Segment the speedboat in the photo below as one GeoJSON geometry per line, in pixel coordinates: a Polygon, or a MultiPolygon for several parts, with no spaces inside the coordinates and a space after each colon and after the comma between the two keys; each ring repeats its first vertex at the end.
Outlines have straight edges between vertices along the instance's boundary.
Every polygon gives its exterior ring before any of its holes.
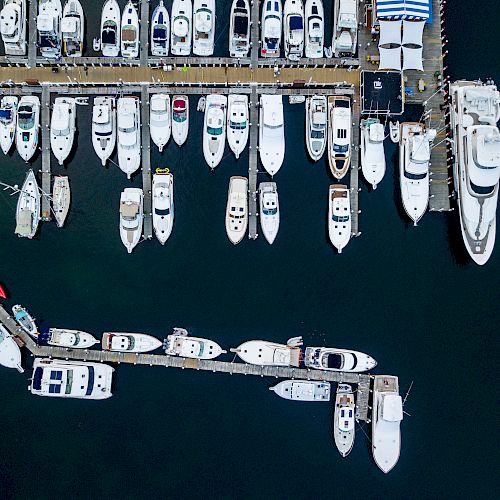
{"type": "Polygon", "coordinates": [[[336,348],[314,347],[307,347],[305,351],[304,361],[305,367],[322,370],[344,372],[362,372],[369,371],[377,365],[376,361],[369,355],[356,351],[336,348]]]}
{"type": "Polygon", "coordinates": [[[349,384],[345,384],[339,383],[337,387],[334,414],[334,438],[336,446],[342,457],[346,457],[351,451],[353,447],[355,436],[355,405],[354,394],[352,388],[349,384]]]}
{"type": "Polygon", "coordinates": [[[182,56],[189,56],[191,49],[192,27],[192,0],[174,0],[172,5],[171,28],[171,51],[173,55],[182,56]]]}
{"type": "Polygon", "coordinates": [[[349,242],[351,237],[351,215],[349,190],[346,185],[338,184],[334,184],[329,187],[328,229],[330,241],[337,248],[339,255],[343,249],[349,242]]]}
{"type": "Polygon", "coordinates": [[[58,227],[63,227],[66,218],[68,213],[71,200],[71,194],[69,180],[67,176],[54,176],[54,180],[52,198],[52,210],[58,227]]]}
{"type": "Polygon", "coordinates": [[[399,121],[393,122],[392,121],[389,123],[390,137],[391,141],[394,143],[399,143],[400,139],[400,125],[399,121]]]}
{"type": "Polygon", "coordinates": [[[151,138],[158,148],[160,153],[168,142],[171,134],[171,119],[170,96],[165,94],[154,94],[150,100],[150,130],[151,138]]]}
{"type": "Polygon", "coordinates": [[[8,154],[11,149],[14,142],[16,129],[17,119],[18,98],[15,96],[5,96],[1,98],[0,109],[0,145],[4,154],[8,154]]]}
{"type": "Polygon", "coordinates": [[[157,174],[153,174],[152,191],[152,214],[154,232],[159,242],[163,245],[171,235],[174,219],[174,198],[173,191],[174,179],[172,174],[167,172],[158,172],[161,169],[157,169],[157,174]]]}
{"type": "Polygon", "coordinates": [[[37,148],[39,135],[40,107],[40,99],[36,96],[22,96],[19,102],[17,114],[16,145],[18,151],[21,157],[27,162],[32,158],[37,148]]]}
{"type": "Polygon", "coordinates": [[[40,345],[48,345],[68,348],[69,349],[87,349],[100,342],[87,332],[77,330],[53,328],[50,328],[48,332],[44,332],[39,335],[37,340],[40,345]]]}
{"type": "Polygon", "coordinates": [[[228,99],[227,126],[227,137],[229,146],[237,159],[246,147],[249,134],[249,118],[248,97],[247,95],[229,94],[228,99]]]}
{"type": "Polygon", "coordinates": [[[325,150],[327,139],[327,100],[326,96],[315,95],[306,98],[306,144],[308,153],[313,161],[317,161],[321,159],[325,150]]]}
{"type": "Polygon", "coordinates": [[[101,29],[100,46],[104,57],[117,57],[120,52],[121,37],[120,39],[121,31],[120,27],[121,21],[121,15],[120,8],[116,0],[106,0],[102,8],[101,21],[101,29]]]}
{"type": "Polygon", "coordinates": [[[229,42],[229,47],[230,57],[241,58],[247,57],[250,46],[250,5],[248,0],[233,0],[230,15],[229,42]]]}
{"type": "Polygon", "coordinates": [[[207,339],[188,336],[188,332],[183,328],[174,328],[172,334],[168,336],[163,345],[166,354],[169,355],[197,359],[213,359],[226,352],[214,341],[207,339]]]}
{"type": "Polygon", "coordinates": [[[351,140],[352,128],[350,98],[346,96],[328,96],[328,103],[329,124],[328,133],[328,156],[330,168],[333,176],[339,180],[343,178],[347,172],[350,164],[351,150],[351,140]]]}
{"type": "Polygon", "coordinates": [[[292,61],[298,61],[302,57],[304,48],[304,9],[302,0],[285,0],[283,12],[284,24],[285,57],[292,61]]]}
{"type": "Polygon", "coordinates": [[[187,139],[189,128],[189,100],[187,95],[174,95],[172,102],[172,119],[171,123],[172,127],[172,136],[174,141],[179,147],[183,145],[187,139]]]}
{"type": "Polygon", "coordinates": [[[140,138],[141,132],[140,107],[140,103],[138,98],[134,96],[132,97],[122,97],[118,99],[117,112],[118,134],[117,146],[118,152],[118,163],[121,170],[126,173],[128,179],[140,167],[141,157],[141,142],[140,138]]]}
{"type": "Polygon", "coordinates": [[[322,0],[306,0],[305,5],[305,57],[310,58],[319,58],[323,57],[324,47],[324,10],[322,0]]]}
{"type": "Polygon", "coordinates": [[[62,9],[61,0],[39,0],[39,6],[38,15],[36,20],[36,24],[38,32],[38,44],[42,57],[49,59],[59,59],[61,56],[61,31],[62,9]]]}
{"type": "Polygon", "coordinates": [[[76,103],[74,98],[64,97],[56,97],[54,104],[51,119],[50,140],[52,152],[58,161],[61,166],[69,155],[73,146],[76,124],[76,103]]]}
{"type": "Polygon", "coordinates": [[[152,336],[146,334],[138,333],[110,332],[104,332],[102,339],[102,349],[117,352],[122,352],[143,353],[155,350],[162,346],[162,342],[158,339],[152,336]]]}
{"type": "Polygon", "coordinates": [[[358,4],[357,0],[335,0],[334,5],[334,24],[332,44],[332,50],[336,58],[342,55],[355,55],[357,44],[357,33],[358,27],[357,12],[358,4]]]}
{"type": "Polygon", "coordinates": [[[98,400],[106,399],[112,396],[111,387],[114,368],[105,364],[80,361],[67,361],[43,358],[36,358],[33,364],[34,371],[30,387],[30,393],[41,396],[98,400]]]}
{"type": "Polygon", "coordinates": [[[36,325],[35,320],[29,313],[27,309],[22,306],[18,304],[12,307],[12,310],[15,320],[26,333],[35,338],[37,338],[39,334],[38,329],[36,325]]]}
{"type": "Polygon", "coordinates": [[[298,367],[300,366],[302,350],[302,337],[289,338],[286,345],[262,340],[254,340],[245,342],[236,348],[229,349],[235,353],[246,363],[264,366],[275,366],[298,367]]]}
{"type": "Polygon", "coordinates": [[[65,55],[71,57],[81,57],[83,53],[83,49],[85,28],[84,12],[79,0],[67,0],[63,12],[63,16],[61,25],[62,31],[63,47],[65,55]]]}
{"type": "Polygon", "coordinates": [[[400,423],[403,418],[403,405],[399,390],[398,378],[394,376],[384,375],[377,375],[374,377],[373,392],[372,431],[372,453],[377,466],[385,473],[390,472],[394,467],[399,459],[401,443],[400,423]]]}
{"type": "Polygon", "coordinates": [[[103,167],[113,152],[116,142],[116,101],[114,97],[104,96],[94,97],[92,116],[92,141],[95,152],[101,160],[103,167]]]}
{"type": "Polygon", "coordinates": [[[127,248],[128,253],[131,253],[132,251],[139,242],[142,235],[143,217],[144,219],[143,208],[143,191],[139,188],[125,188],[120,197],[120,234],[123,245],[127,248]]]}
{"type": "Polygon", "coordinates": [[[248,223],[248,181],[246,177],[234,176],[230,178],[229,185],[225,220],[226,232],[230,241],[234,244],[240,243],[245,235],[248,223]]]}
{"type": "Polygon", "coordinates": [[[24,372],[21,363],[21,352],[19,347],[12,336],[6,328],[0,323],[0,365],[1,365],[7,368],[16,368],[20,373],[24,372]]]}
{"type": "Polygon", "coordinates": [[[273,244],[278,232],[280,223],[280,216],[277,186],[275,182],[261,182],[259,185],[260,219],[261,228],[264,235],[269,244],[273,244]]]}
{"type": "Polygon", "coordinates": [[[164,5],[163,0],[160,0],[159,5],[154,9],[151,24],[151,52],[153,56],[168,56],[170,39],[170,20],[168,11],[164,5]]]}
{"type": "Polygon", "coordinates": [[[285,149],[284,122],[282,95],[268,95],[262,94],[260,98],[259,135],[259,152],[261,161],[266,171],[272,176],[278,172],[282,165],[284,159],[285,149]]]}
{"type": "Polygon", "coordinates": [[[26,237],[31,239],[35,236],[38,226],[40,218],[40,195],[38,186],[35,175],[32,170],[29,170],[20,192],[17,204],[16,215],[16,226],[15,233],[20,237],[26,237]]]}
{"type": "Polygon", "coordinates": [[[384,129],[384,125],[380,123],[379,119],[370,118],[366,120],[361,120],[361,137],[360,152],[362,171],[366,181],[375,189],[382,180],[385,174],[386,166],[384,147],[384,140],[385,136],[384,129]]]}
{"type": "Polygon", "coordinates": [[[223,157],[226,137],[226,126],[227,96],[219,94],[209,94],[206,99],[206,103],[204,119],[203,138],[203,151],[206,162],[212,170],[217,167],[223,157]]]}
{"type": "Polygon", "coordinates": [[[121,55],[125,58],[137,58],[139,54],[139,19],[137,10],[132,1],[129,0],[123,12],[121,22],[121,55]]]}
{"type": "Polygon", "coordinates": [[[215,28],[215,0],[194,0],[193,9],[193,54],[201,56],[208,56],[212,55],[214,50],[215,28]]]}
{"type": "Polygon", "coordinates": [[[4,0],[4,6],[0,13],[0,32],[4,45],[5,53],[7,56],[12,55],[22,56],[26,54],[26,0],[4,0]]]}
{"type": "Polygon", "coordinates": [[[262,9],[261,28],[261,57],[276,58],[280,56],[280,48],[282,28],[282,7],[281,0],[264,0],[262,9]]]}
{"type": "Polygon", "coordinates": [[[270,388],[269,389],[279,396],[287,400],[304,401],[330,401],[330,383],[326,382],[321,382],[306,380],[285,380],[270,388]]]}

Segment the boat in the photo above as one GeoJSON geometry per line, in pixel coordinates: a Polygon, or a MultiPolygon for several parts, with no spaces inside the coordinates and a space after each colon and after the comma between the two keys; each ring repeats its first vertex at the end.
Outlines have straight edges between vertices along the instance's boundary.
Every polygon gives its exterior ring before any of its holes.
{"type": "Polygon", "coordinates": [[[67,361],[43,358],[36,358],[33,364],[33,376],[30,387],[30,393],[41,396],[98,400],[106,399],[111,397],[112,375],[115,369],[105,364],[80,361],[67,361]]]}
{"type": "Polygon", "coordinates": [[[305,103],[306,99],[306,96],[302,95],[289,95],[288,98],[289,104],[301,104],[305,103]]]}
{"type": "Polygon", "coordinates": [[[17,149],[21,157],[27,162],[32,158],[36,150],[38,144],[40,121],[40,99],[36,96],[22,96],[19,102],[17,113],[16,144],[17,149]]]}
{"type": "Polygon", "coordinates": [[[209,339],[194,337],[189,337],[186,329],[182,328],[174,328],[172,334],[168,336],[163,345],[166,354],[169,355],[197,359],[213,359],[228,351],[222,349],[217,343],[209,339]]]}
{"type": "Polygon", "coordinates": [[[261,161],[266,171],[272,176],[278,172],[282,165],[284,159],[285,149],[284,122],[282,95],[268,95],[262,94],[260,98],[259,125],[259,153],[261,161]]]}
{"type": "Polygon", "coordinates": [[[151,52],[153,56],[168,56],[169,52],[170,34],[170,19],[168,11],[164,4],[163,0],[160,0],[159,5],[154,9],[151,24],[151,52]]]}
{"type": "Polygon", "coordinates": [[[71,194],[69,180],[67,176],[54,176],[54,180],[52,198],[52,210],[58,227],[63,227],[65,221],[68,213],[71,200],[71,194]]]}
{"type": "Polygon", "coordinates": [[[331,243],[336,247],[339,254],[341,254],[343,249],[349,243],[351,236],[351,219],[350,196],[349,188],[345,185],[341,184],[334,184],[329,186],[328,225],[328,232],[331,243]]]}
{"type": "Polygon", "coordinates": [[[77,330],[53,328],[51,328],[46,332],[41,333],[38,337],[37,340],[40,345],[47,345],[67,348],[70,349],[87,349],[100,342],[87,332],[77,330]]]}
{"type": "Polygon", "coordinates": [[[262,9],[261,26],[261,49],[260,53],[261,57],[276,58],[280,56],[280,50],[282,27],[282,7],[281,0],[264,0],[262,9]]]}
{"type": "Polygon", "coordinates": [[[116,102],[115,97],[105,96],[99,96],[94,98],[92,114],[92,144],[97,155],[101,160],[103,166],[105,166],[107,161],[113,153],[116,143],[116,102]]]}
{"type": "Polygon", "coordinates": [[[24,56],[26,52],[26,0],[4,0],[4,5],[0,13],[0,32],[4,45],[5,55],[11,55],[24,56]]]}
{"type": "Polygon", "coordinates": [[[355,436],[355,403],[354,394],[351,385],[347,384],[339,383],[337,387],[334,414],[334,439],[337,448],[342,457],[346,457],[351,451],[353,447],[355,436]]]}
{"type": "Polygon", "coordinates": [[[106,0],[102,8],[101,21],[101,26],[100,47],[104,57],[116,57],[120,54],[121,36],[121,31],[120,27],[121,23],[121,15],[120,8],[116,0],[106,0]]]}
{"type": "Polygon", "coordinates": [[[216,168],[222,159],[224,151],[226,136],[226,126],[227,98],[225,95],[217,94],[209,94],[206,99],[206,103],[204,119],[203,138],[203,151],[206,162],[212,170],[216,168]]]}
{"type": "Polygon", "coordinates": [[[249,117],[248,96],[241,94],[228,94],[228,100],[227,123],[227,138],[229,146],[235,155],[237,160],[246,147],[249,135],[249,117]]]}
{"type": "Polygon", "coordinates": [[[454,184],[457,195],[461,232],[466,249],[473,261],[480,266],[486,264],[493,252],[496,235],[496,216],[499,188],[500,166],[500,134],[497,123],[500,118],[500,94],[496,86],[492,84],[484,85],[480,82],[458,81],[450,85],[451,102],[450,111],[452,130],[452,148],[454,165],[454,184]]]}
{"type": "Polygon", "coordinates": [[[279,201],[278,197],[277,184],[274,182],[262,182],[259,184],[260,222],[263,234],[269,244],[273,244],[279,230],[280,220],[279,201]]]}
{"type": "Polygon", "coordinates": [[[105,350],[117,352],[124,352],[143,353],[155,350],[162,346],[162,341],[150,335],[139,333],[109,332],[104,332],[102,338],[102,349],[105,350]]]}
{"type": "Polygon", "coordinates": [[[264,366],[275,366],[298,367],[300,366],[302,350],[302,337],[293,337],[288,340],[286,345],[263,340],[254,340],[245,342],[236,348],[229,349],[235,353],[246,363],[264,366]]]}
{"type": "Polygon", "coordinates": [[[230,13],[229,46],[230,57],[239,58],[247,58],[250,47],[250,27],[251,23],[250,18],[250,5],[248,0],[233,0],[230,13]]]}
{"type": "Polygon", "coordinates": [[[16,303],[12,308],[13,315],[15,320],[26,333],[35,338],[39,335],[38,329],[36,325],[35,320],[29,313],[27,309],[20,305],[16,303]]]}
{"type": "Polygon", "coordinates": [[[194,0],[193,7],[193,54],[201,56],[211,56],[214,51],[215,29],[215,0],[194,0]]]}
{"type": "Polygon", "coordinates": [[[0,103],[0,146],[4,154],[8,154],[11,149],[14,142],[17,122],[17,118],[18,98],[15,96],[11,96],[3,96],[0,103]]]}
{"type": "Polygon", "coordinates": [[[65,55],[71,57],[82,57],[83,51],[83,46],[85,38],[85,25],[84,12],[81,4],[79,0],[67,0],[63,10],[63,16],[61,25],[63,44],[63,50],[65,55]]]}
{"type": "Polygon", "coordinates": [[[365,179],[375,190],[385,175],[386,165],[384,147],[384,137],[385,139],[384,125],[380,123],[379,119],[370,118],[365,120],[361,120],[361,135],[360,154],[362,171],[365,179]]]}
{"type": "Polygon", "coordinates": [[[128,253],[131,253],[140,240],[142,235],[143,217],[144,219],[143,208],[143,191],[139,188],[125,188],[121,194],[120,201],[120,236],[123,244],[127,249],[128,253]]]}
{"type": "Polygon", "coordinates": [[[389,123],[390,137],[391,141],[394,143],[399,143],[400,139],[400,125],[399,121],[393,122],[392,121],[389,123]]]}
{"type": "Polygon", "coordinates": [[[351,111],[350,98],[346,96],[328,96],[328,156],[330,168],[333,176],[337,179],[342,179],[347,172],[350,165],[351,149],[352,122],[351,111]]]}
{"type": "Polygon", "coordinates": [[[157,169],[157,173],[153,174],[152,191],[152,214],[154,232],[159,242],[163,245],[171,235],[174,221],[174,197],[173,193],[174,179],[172,174],[167,172],[158,172],[162,169],[157,169]]]}
{"type": "Polygon", "coordinates": [[[6,299],[8,294],[7,293],[6,287],[0,282],[0,298],[6,299]]]}
{"type": "Polygon", "coordinates": [[[56,97],[54,104],[51,118],[50,139],[51,148],[53,153],[61,166],[69,155],[73,146],[74,138],[76,127],[76,103],[74,98],[64,97],[56,97]]]}
{"type": "Polygon", "coordinates": [[[171,134],[171,117],[170,96],[165,94],[154,94],[150,100],[150,132],[151,138],[158,148],[160,153],[168,142],[171,134]]]}
{"type": "Polygon", "coordinates": [[[172,101],[172,119],[171,123],[172,127],[172,136],[174,141],[179,147],[183,145],[187,139],[189,128],[189,100],[187,95],[174,95],[172,101]]]}
{"type": "Polygon", "coordinates": [[[192,0],[173,0],[171,20],[171,51],[173,55],[180,56],[189,56],[191,50],[192,28],[192,0]]]}
{"type": "Polygon", "coordinates": [[[370,356],[361,352],[350,350],[336,348],[316,347],[307,347],[305,351],[304,360],[305,367],[321,370],[343,372],[365,372],[370,370],[376,366],[377,362],[370,356]]]}
{"type": "Polygon", "coordinates": [[[35,235],[38,227],[40,217],[40,202],[41,202],[39,190],[35,175],[32,170],[29,170],[20,192],[17,204],[16,213],[16,224],[15,233],[20,237],[26,237],[31,240],[35,235]]]}
{"type": "Polygon", "coordinates": [[[118,134],[117,139],[118,161],[119,166],[122,171],[127,174],[127,178],[130,178],[133,173],[139,169],[141,160],[141,142],[140,138],[141,132],[140,102],[136,96],[118,98],[117,111],[118,134]]]}
{"type": "Polygon", "coordinates": [[[305,57],[310,58],[322,58],[324,50],[324,10],[322,0],[306,0],[305,5],[305,57]]]}
{"type": "Polygon", "coordinates": [[[358,4],[357,0],[334,0],[334,25],[332,41],[332,50],[336,58],[342,55],[353,55],[356,53],[358,24],[357,13],[358,4]]]}
{"type": "Polygon", "coordinates": [[[101,42],[100,38],[96,37],[94,37],[93,40],[93,49],[95,52],[99,52],[101,49],[101,42]]]}
{"type": "Polygon", "coordinates": [[[304,48],[304,8],[302,0],[285,0],[283,11],[284,35],[285,47],[285,57],[292,61],[299,61],[303,54],[304,48]]]}
{"type": "Polygon", "coordinates": [[[234,244],[240,243],[245,235],[248,223],[248,178],[237,176],[232,176],[229,182],[228,197],[226,209],[225,225],[228,238],[234,244]]]}
{"type": "Polygon", "coordinates": [[[201,112],[205,112],[206,104],[206,96],[203,96],[203,95],[199,97],[197,107],[197,111],[201,112]]]}
{"type": "Polygon", "coordinates": [[[330,383],[326,382],[321,382],[306,380],[285,380],[270,388],[269,389],[282,398],[289,400],[302,401],[330,401],[330,383]]]}
{"type": "Polygon", "coordinates": [[[19,346],[6,328],[0,323],[0,365],[1,365],[7,368],[16,368],[21,373],[25,372],[21,364],[21,352],[19,346]]]}
{"type": "Polygon", "coordinates": [[[400,423],[403,418],[403,405],[399,390],[398,378],[394,376],[384,375],[377,375],[374,377],[373,390],[372,433],[372,453],[377,466],[385,473],[390,472],[394,467],[399,459],[401,443],[400,423]]]}
{"type": "Polygon", "coordinates": [[[49,59],[59,59],[61,56],[61,32],[62,8],[60,0],[39,0],[39,6],[38,15],[36,20],[36,24],[38,32],[38,44],[42,57],[49,59]]]}
{"type": "Polygon", "coordinates": [[[306,98],[306,144],[308,153],[313,161],[317,161],[321,159],[324,153],[327,141],[327,100],[326,96],[315,95],[306,98]]]}
{"type": "Polygon", "coordinates": [[[121,21],[121,55],[125,58],[137,58],[139,54],[139,19],[137,9],[131,0],[129,0],[124,9],[121,21]]]}

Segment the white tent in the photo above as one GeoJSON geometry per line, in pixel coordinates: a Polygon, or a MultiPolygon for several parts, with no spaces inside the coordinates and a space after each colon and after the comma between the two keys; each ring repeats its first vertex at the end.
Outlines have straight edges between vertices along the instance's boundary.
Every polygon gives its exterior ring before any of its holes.
{"type": "Polygon", "coordinates": [[[401,46],[397,47],[388,49],[388,48],[379,47],[380,54],[380,58],[379,69],[388,69],[401,70],[401,46]]]}
{"type": "Polygon", "coordinates": [[[379,46],[388,46],[392,44],[401,45],[401,28],[402,22],[401,20],[389,21],[384,21],[380,20],[380,35],[379,46]]]}
{"type": "Polygon", "coordinates": [[[413,45],[419,47],[423,47],[423,32],[425,24],[425,21],[411,21],[403,20],[403,34],[402,45],[413,45]]]}
{"type": "Polygon", "coordinates": [[[416,70],[423,71],[422,51],[423,51],[422,47],[418,48],[408,48],[403,45],[402,51],[403,49],[403,70],[416,70]]]}

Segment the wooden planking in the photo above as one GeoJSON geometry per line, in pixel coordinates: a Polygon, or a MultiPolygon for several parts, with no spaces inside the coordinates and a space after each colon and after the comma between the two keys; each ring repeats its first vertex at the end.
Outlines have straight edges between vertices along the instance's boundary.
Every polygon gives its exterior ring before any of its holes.
{"type": "Polygon", "coordinates": [[[149,101],[148,84],[141,86],[141,138],[142,148],[141,155],[142,175],[144,199],[144,215],[143,234],[145,239],[151,239],[153,235],[152,222],[152,189],[151,166],[150,149],[151,147],[149,119],[149,101]]]}
{"type": "Polygon", "coordinates": [[[41,101],[41,139],[42,161],[41,171],[42,179],[41,218],[45,221],[51,221],[51,211],[50,200],[47,195],[50,195],[51,191],[51,159],[50,136],[50,89],[46,86],[42,88],[41,101]]]}
{"type": "Polygon", "coordinates": [[[250,104],[250,126],[249,149],[249,166],[248,170],[249,178],[249,218],[248,237],[254,240],[258,237],[257,228],[257,185],[258,163],[258,133],[259,129],[258,118],[258,111],[259,97],[255,85],[251,87],[250,104]]]}
{"type": "Polygon", "coordinates": [[[140,60],[140,66],[143,67],[148,66],[149,42],[149,0],[140,0],[140,48],[139,46],[140,54],[139,53],[140,60]]]}

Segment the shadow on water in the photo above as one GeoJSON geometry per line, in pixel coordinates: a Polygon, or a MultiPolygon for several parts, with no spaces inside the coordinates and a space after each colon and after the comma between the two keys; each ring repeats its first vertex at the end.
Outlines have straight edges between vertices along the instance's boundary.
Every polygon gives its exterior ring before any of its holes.
{"type": "Polygon", "coordinates": [[[455,263],[460,267],[466,267],[467,265],[472,264],[472,260],[469,255],[465,247],[461,231],[457,202],[452,202],[453,211],[445,214],[445,221],[448,246],[449,251],[455,263]]]}

